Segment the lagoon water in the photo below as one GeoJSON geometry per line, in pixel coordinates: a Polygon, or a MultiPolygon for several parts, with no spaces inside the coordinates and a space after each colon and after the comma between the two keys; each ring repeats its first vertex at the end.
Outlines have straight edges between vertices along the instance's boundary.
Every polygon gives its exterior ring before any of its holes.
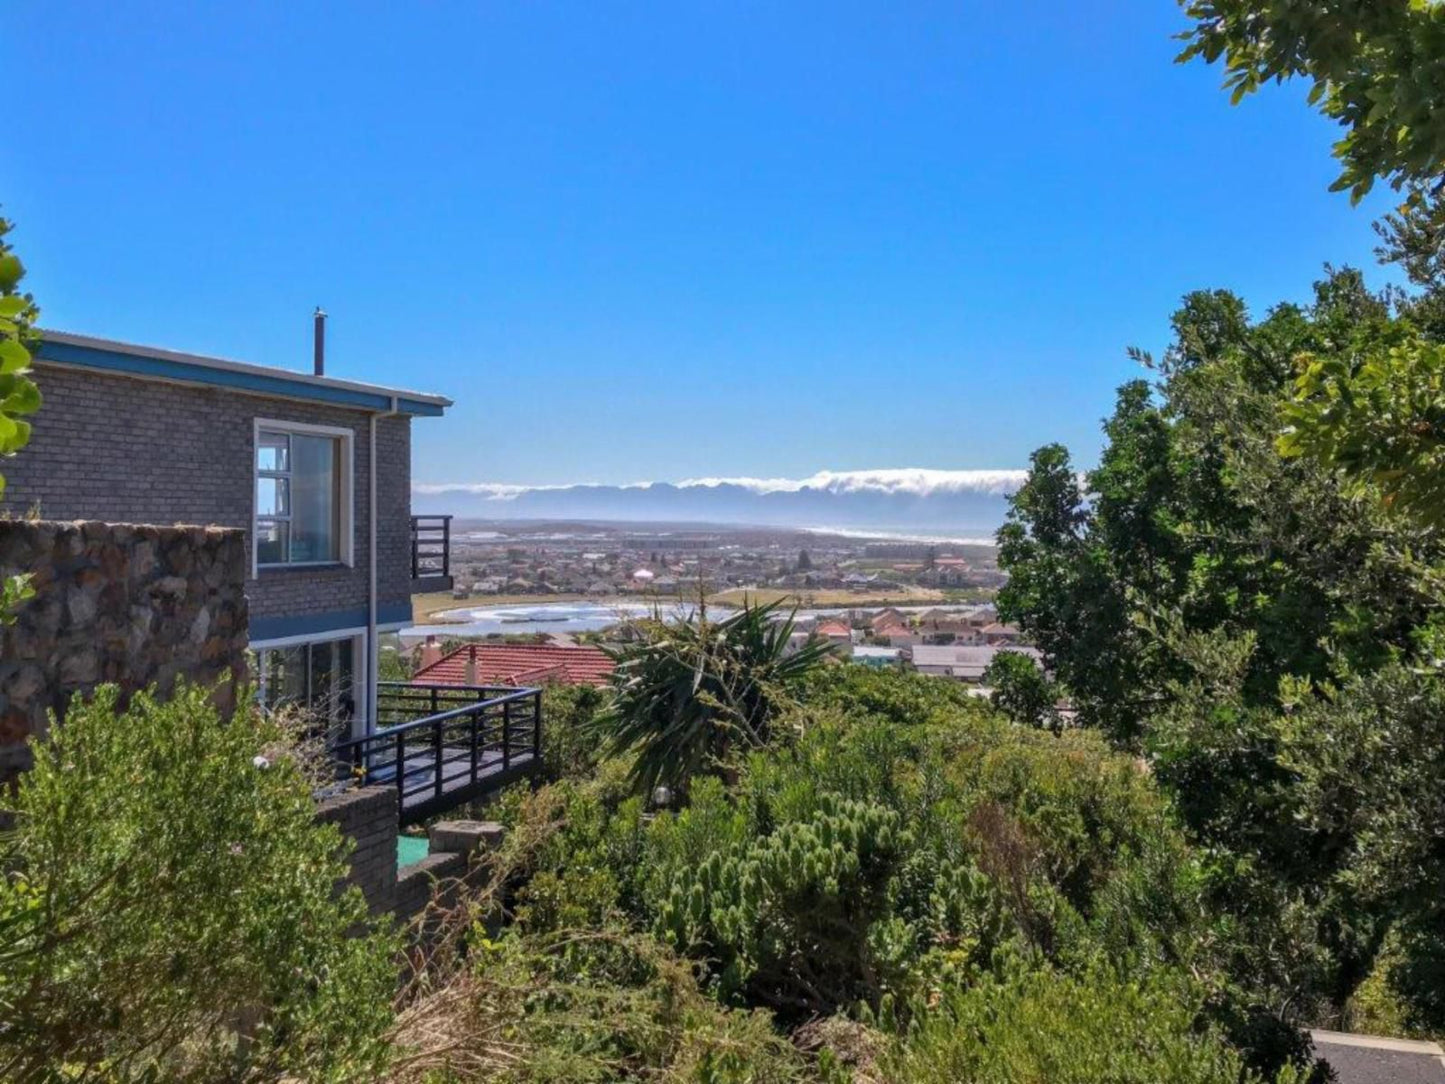
{"type": "MultiPolygon", "coordinates": [[[[408,639],[429,634],[456,637],[478,637],[493,634],[525,634],[542,632],[558,634],[571,634],[602,629],[627,619],[651,616],[655,607],[650,603],[606,601],[602,602],[562,602],[457,608],[436,614],[446,623],[413,626],[404,631],[408,639]]],[[[670,603],[661,606],[663,617],[689,617],[693,607],[670,603]]],[[[709,614],[723,615],[730,612],[729,608],[709,606],[709,614]]]]}
{"type": "MultiPolygon", "coordinates": [[[[480,637],[495,634],[526,634],[542,632],[563,635],[600,630],[624,620],[652,615],[655,607],[652,603],[609,600],[596,602],[540,602],[528,604],[465,607],[444,611],[435,616],[446,619],[444,623],[417,625],[405,630],[403,635],[409,640],[428,635],[459,637],[480,637]]],[[[669,618],[690,618],[695,607],[674,602],[660,604],[663,616],[669,618]]],[[[965,610],[982,608],[953,604],[901,605],[903,611],[921,611],[929,609],[965,610]]],[[[846,607],[798,610],[799,619],[847,613],[846,607]]],[[[729,606],[708,605],[708,615],[719,618],[734,612],[729,606]]]]}

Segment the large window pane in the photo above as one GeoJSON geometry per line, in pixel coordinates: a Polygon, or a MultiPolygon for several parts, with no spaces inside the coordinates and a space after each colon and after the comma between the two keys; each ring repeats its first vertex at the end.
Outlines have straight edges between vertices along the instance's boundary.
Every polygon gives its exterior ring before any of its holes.
{"type": "Polygon", "coordinates": [[[319,717],[334,721],[349,721],[354,711],[352,680],[352,668],[353,640],[347,639],[311,645],[311,683],[313,712],[319,717]]]}
{"type": "Polygon", "coordinates": [[[292,505],[291,560],[297,562],[331,561],[339,559],[339,491],[337,439],[296,435],[292,437],[291,496],[292,505]]]}
{"type": "Polygon", "coordinates": [[[305,645],[269,650],[262,653],[261,659],[266,689],[266,706],[273,708],[290,705],[305,705],[308,697],[308,651],[305,645]]]}
{"type": "Polygon", "coordinates": [[[355,712],[354,668],[355,658],[355,639],[348,638],[266,650],[259,653],[258,664],[263,680],[264,706],[270,709],[286,708],[303,711],[310,721],[328,731],[333,726],[349,723],[355,712]]]}

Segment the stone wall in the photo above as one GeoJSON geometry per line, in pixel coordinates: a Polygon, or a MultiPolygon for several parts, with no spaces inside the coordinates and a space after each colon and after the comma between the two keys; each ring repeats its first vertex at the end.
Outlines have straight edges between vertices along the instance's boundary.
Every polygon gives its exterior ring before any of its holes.
{"type": "Polygon", "coordinates": [[[0,577],[30,572],[34,597],[18,606],[13,623],[0,630],[0,781],[30,766],[27,737],[45,734],[49,711],[61,712],[75,692],[87,692],[104,681],[130,692],[153,684],[167,692],[178,677],[218,687],[218,704],[229,712],[239,683],[245,681],[248,628],[245,539],[241,530],[200,527],[163,527],[81,521],[67,522],[0,520],[0,577]]]}

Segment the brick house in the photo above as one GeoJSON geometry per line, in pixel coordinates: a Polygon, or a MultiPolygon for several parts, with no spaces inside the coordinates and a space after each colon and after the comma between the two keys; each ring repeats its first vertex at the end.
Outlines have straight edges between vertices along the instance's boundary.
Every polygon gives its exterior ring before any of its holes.
{"type": "Polygon", "coordinates": [[[7,483],[0,509],[15,515],[35,510],[44,518],[160,524],[189,523],[243,528],[247,542],[250,647],[256,652],[258,693],[266,704],[298,702],[360,735],[375,717],[377,636],[410,624],[412,591],[450,588],[445,563],[424,581],[415,578],[416,525],[410,515],[410,434],[412,418],[441,416],[451,401],[443,397],[58,332],[46,332],[34,364],[43,399],[27,449],[4,465],[7,483]]]}

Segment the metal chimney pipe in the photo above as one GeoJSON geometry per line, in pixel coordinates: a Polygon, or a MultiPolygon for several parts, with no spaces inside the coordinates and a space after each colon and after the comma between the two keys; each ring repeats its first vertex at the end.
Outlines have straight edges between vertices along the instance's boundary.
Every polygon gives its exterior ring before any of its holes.
{"type": "Polygon", "coordinates": [[[318,305],[314,312],[314,375],[319,376],[324,376],[325,346],[325,323],[327,315],[318,305]]]}

